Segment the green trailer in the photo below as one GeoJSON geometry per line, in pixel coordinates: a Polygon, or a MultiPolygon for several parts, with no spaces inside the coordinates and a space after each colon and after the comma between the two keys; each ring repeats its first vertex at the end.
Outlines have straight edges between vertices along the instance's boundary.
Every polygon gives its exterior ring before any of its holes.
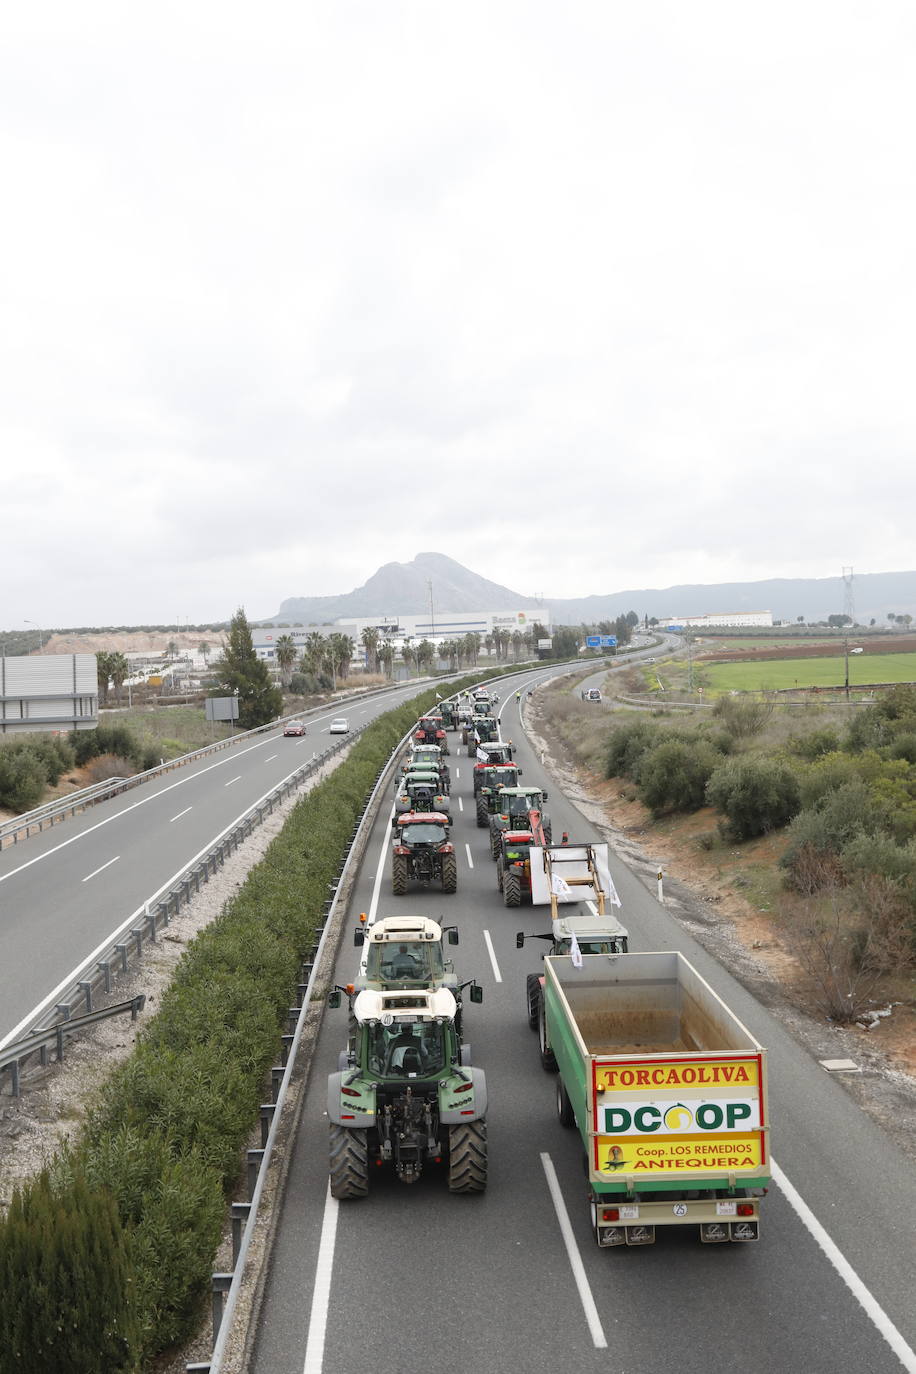
{"type": "Polygon", "coordinates": [[[557,1070],[557,1110],[562,1125],[579,1129],[585,1151],[592,1224],[598,1246],[653,1244],[658,1226],[696,1225],[704,1243],[757,1241],[760,1201],[770,1182],[766,1052],[680,952],[545,957],[545,991],[539,1011],[539,1038],[544,1068],[557,1070]]]}

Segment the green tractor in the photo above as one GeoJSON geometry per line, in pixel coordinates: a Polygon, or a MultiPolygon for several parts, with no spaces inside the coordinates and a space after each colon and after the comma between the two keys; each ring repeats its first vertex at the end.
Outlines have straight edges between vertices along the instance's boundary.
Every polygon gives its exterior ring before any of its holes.
{"type": "Polygon", "coordinates": [[[493,716],[478,716],[466,724],[462,731],[462,741],[467,747],[468,757],[475,757],[479,744],[499,740],[499,721],[493,716]]]}
{"type": "MultiPolygon", "coordinates": [[[[415,1183],[428,1163],[444,1163],[450,1193],[480,1193],[487,1182],[486,1083],[484,1071],[469,1066],[470,1049],[462,1044],[455,1024],[456,1004],[453,994],[445,988],[359,992],[353,1003],[356,1030],[353,1048],[342,1053],[340,1068],[328,1078],[329,1158],[331,1196],[342,1200],[366,1197],[372,1168],[391,1164],[401,1182],[415,1183]]],[[[334,989],[329,996],[331,1006],[340,1006],[341,989],[334,989]]],[[[470,995],[472,1002],[482,1001],[482,990],[472,985],[470,995]]]]}
{"type": "Polygon", "coordinates": [[[533,787],[501,788],[498,800],[498,810],[489,816],[491,858],[497,860],[500,850],[500,833],[505,830],[530,830],[530,812],[539,811],[543,840],[548,846],[552,839],[552,828],[550,820],[543,812],[543,804],[547,799],[547,791],[533,787]]]}
{"type": "Polygon", "coordinates": [[[499,795],[503,789],[518,787],[521,770],[514,765],[485,765],[481,764],[473,770],[473,778],[476,812],[476,821],[478,828],[487,828],[489,824],[489,817],[500,810],[499,795]]]}
{"type": "Polygon", "coordinates": [[[443,791],[438,772],[432,769],[418,769],[409,770],[401,776],[395,796],[395,823],[397,816],[408,811],[423,812],[441,812],[447,814],[451,811],[449,794],[443,791]]]}
{"type": "Polygon", "coordinates": [[[437,706],[438,712],[442,719],[443,726],[445,730],[455,730],[458,724],[456,703],[449,699],[438,701],[437,706]]]}

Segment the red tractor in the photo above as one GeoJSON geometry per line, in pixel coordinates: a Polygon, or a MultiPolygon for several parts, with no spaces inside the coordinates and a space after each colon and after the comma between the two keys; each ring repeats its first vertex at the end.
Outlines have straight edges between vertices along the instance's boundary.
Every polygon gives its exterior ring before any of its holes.
{"type": "Polygon", "coordinates": [[[438,715],[428,715],[419,719],[414,736],[415,742],[419,744],[438,745],[444,755],[449,753],[448,741],[442,717],[438,715]]]}
{"type": "Polygon", "coordinates": [[[411,878],[423,883],[439,882],[443,893],[455,893],[457,889],[457,859],[454,847],[448,840],[450,817],[440,812],[410,812],[397,816],[394,827],[394,842],[392,858],[392,890],[395,895],[405,895],[411,878]]]}

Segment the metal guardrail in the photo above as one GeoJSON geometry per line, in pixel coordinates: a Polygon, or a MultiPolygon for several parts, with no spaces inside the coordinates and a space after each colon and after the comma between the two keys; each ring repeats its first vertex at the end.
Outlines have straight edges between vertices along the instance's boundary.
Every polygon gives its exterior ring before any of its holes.
{"type": "Polygon", "coordinates": [[[0,1074],[9,1071],[13,1081],[12,1094],[18,1096],[22,1066],[37,1048],[31,1043],[35,1036],[54,1035],[59,1025],[74,1025],[73,1014],[81,1005],[91,1014],[93,996],[99,992],[110,993],[113,973],[127,973],[130,952],[140,956],[144,942],[156,942],[159,932],[220,868],[225,860],[285,798],[328,761],[350,745],[366,729],[364,725],[344,736],[320,756],[315,756],[245,812],[240,820],[218,837],[206,852],[195,859],[165,887],[155,893],[117,929],[102,957],[93,957],[77,969],[67,991],[54,1002],[54,1017],[48,1025],[41,1025],[48,1013],[48,1008],[35,1009],[35,1023],[18,1042],[3,1047],[0,1074]]]}
{"type": "MultiPolygon", "coordinates": [[[[67,1019],[51,1027],[35,1032],[25,1040],[10,1047],[0,1055],[0,1071],[10,1068],[12,1076],[12,1096],[19,1096],[20,1084],[20,1067],[22,1060],[37,1051],[42,1065],[47,1064],[47,1049],[53,1043],[56,1047],[56,1059],[58,1063],[64,1059],[64,1038],[103,1020],[129,1012],[134,1021],[145,1006],[146,994],[138,994],[127,1001],[85,1013],[81,1016],[67,1019]]],[[[69,1014],[69,1005],[65,1008],[69,1014]]]]}

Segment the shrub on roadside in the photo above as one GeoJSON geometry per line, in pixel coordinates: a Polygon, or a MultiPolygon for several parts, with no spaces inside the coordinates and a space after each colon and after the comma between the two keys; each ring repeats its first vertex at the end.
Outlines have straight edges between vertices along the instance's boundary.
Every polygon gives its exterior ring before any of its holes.
{"type": "Polygon", "coordinates": [[[40,803],[47,784],[47,774],[40,758],[24,750],[5,746],[0,749],[0,804],[16,812],[28,811],[40,803]]]}
{"type": "Polygon", "coordinates": [[[766,833],[785,825],[797,813],[800,803],[798,781],[793,771],[784,764],[773,760],[754,758],[733,758],[720,765],[709,779],[706,790],[706,799],[724,817],[723,832],[732,840],[742,840],[766,833]]]}
{"type": "Polygon", "coordinates": [[[667,737],[659,726],[642,717],[622,722],[612,730],[608,739],[606,762],[606,777],[625,777],[638,782],[639,770],[644,755],[656,747],[667,737]]]}
{"type": "Polygon", "coordinates": [[[721,756],[709,743],[693,739],[680,740],[669,739],[643,754],[639,770],[638,796],[656,817],[666,812],[693,812],[705,804],[706,783],[721,761],[721,756]]]}

